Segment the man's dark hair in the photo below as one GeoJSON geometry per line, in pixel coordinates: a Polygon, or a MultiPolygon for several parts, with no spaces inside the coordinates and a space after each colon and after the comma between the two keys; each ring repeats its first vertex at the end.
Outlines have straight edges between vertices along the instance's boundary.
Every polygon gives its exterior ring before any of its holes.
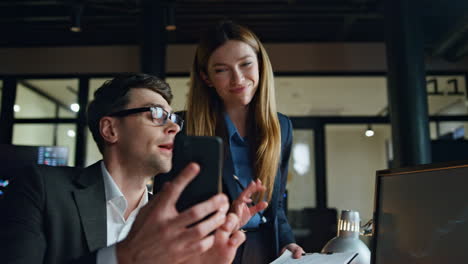
{"type": "Polygon", "coordinates": [[[106,81],[103,85],[96,90],[94,94],[94,100],[89,105],[87,111],[87,123],[95,141],[101,153],[103,153],[104,141],[100,133],[99,125],[101,118],[117,111],[125,109],[129,102],[128,92],[132,89],[140,88],[149,89],[159,94],[170,104],[173,97],[170,87],[166,82],[159,78],[151,75],[138,73],[128,73],[126,74],[122,74],[111,80],[106,81]]]}

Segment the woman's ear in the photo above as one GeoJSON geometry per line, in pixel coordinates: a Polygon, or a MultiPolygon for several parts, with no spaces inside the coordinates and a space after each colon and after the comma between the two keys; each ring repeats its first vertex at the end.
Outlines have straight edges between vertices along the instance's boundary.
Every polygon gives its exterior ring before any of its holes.
{"type": "Polygon", "coordinates": [[[209,79],[207,75],[208,74],[203,73],[205,72],[200,72],[200,76],[201,78],[205,83],[208,87],[213,87],[213,85],[211,81],[209,79]]]}
{"type": "Polygon", "coordinates": [[[100,133],[105,142],[112,144],[118,141],[118,131],[116,125],[117,120],[115,118],[109,117],[105,117],[101,118],[100,122],[99,123],[99,127],[100,133]]]}

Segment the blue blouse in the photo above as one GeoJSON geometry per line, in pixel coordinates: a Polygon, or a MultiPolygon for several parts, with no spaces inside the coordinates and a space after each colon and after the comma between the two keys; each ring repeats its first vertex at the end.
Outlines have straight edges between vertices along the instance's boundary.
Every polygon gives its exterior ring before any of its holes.
{"type": "MultiPolygon", "coordinates": [[[[253,179],[252,175],[253,170],[251,160],[251,156],[249,143],[246,137],[242,138],[239,134],[237,129],[227,113],[224,113],[225,122],[227,128],[230,151],[233,162],[235,174],[239,179],[244,188],[248,186],[253,179]]],[[[256,213],[243,228],[256,228],[260,225],[261,221],[261,215],[256,213]]],[[[239,194],[243,191],[240,186],[236,186],[239,194]]]]}

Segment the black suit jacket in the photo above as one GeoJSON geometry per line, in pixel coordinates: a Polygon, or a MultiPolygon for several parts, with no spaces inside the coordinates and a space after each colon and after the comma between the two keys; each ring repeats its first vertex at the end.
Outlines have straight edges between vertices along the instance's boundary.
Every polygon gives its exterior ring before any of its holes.
{"type": "Polygon", "coordinates": [[[107,245],[106,206],[104,184],[100,164],[97,163],[84,169],[65,167],[36,166],[26,169],[19,175],[15,175],[0,204],[0,263],[23,263],[27,264],[36,263],[96,263],[96,250],[107,245]]]}

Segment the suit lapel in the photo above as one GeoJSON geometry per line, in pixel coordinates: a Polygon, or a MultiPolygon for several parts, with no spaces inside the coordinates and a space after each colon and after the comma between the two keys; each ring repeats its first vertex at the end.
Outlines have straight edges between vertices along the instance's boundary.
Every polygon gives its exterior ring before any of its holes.
{"type": "Polygon", "coordinates": [[[281,178],[278,171],[276,175],[274,184],[273,189],[273,193],[271,201],[266,213],[269,211],[270,211],[272,216],[274,216],[278,213],[276,212],[277,210],[278,204],[280,197],[278,197],[280,192],[280,184],[281,186],[280,180],[281,178]]]}
{"type": "MultiPolygon", "coordinates": [[[[287,126],[284,124],[284,120],[278,116],[280,125],[281,133],[281,146],[280,157],[277,172],[275,178],[272,198],[268,207],[265,212],[265,215],[268,216],[272,218],[276,217],[277,214],[278,204],[283,197],[280,197],[281,183],[281,179],[282,177],[286,177],[285,175],[281,175],[281,162],[283,158],[283,154],[285,149],[286,140],[286,136],[285,135],[287,131],[286,130],[287,126]]],[[[285,205],[283,203],[283,209],[285,205]]]]}
{"type": "Polygon", "coordinates": [[[105,191],[100,164],[99,162],[85,169],[83,173],[76,179],[76,183],[81,187],[73,192],[75,200],[80,216],[82,225],[89,250],[92,251],[107,246],[107,233],[106,210],[105,191]]]}

